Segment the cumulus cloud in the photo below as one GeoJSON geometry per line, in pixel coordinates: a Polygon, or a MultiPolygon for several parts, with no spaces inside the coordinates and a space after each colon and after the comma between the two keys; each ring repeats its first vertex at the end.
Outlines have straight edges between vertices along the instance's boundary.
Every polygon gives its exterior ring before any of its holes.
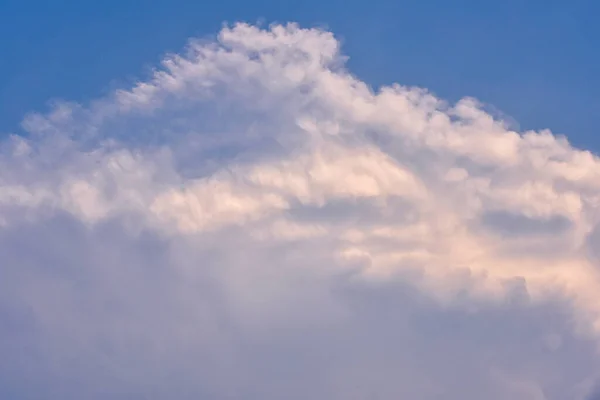
{"type": "Polygon", "coordinates": [[[59,103],[47,114],[31,114],[22,121],[26,136],[12,136],[0,143],[0,394],[6,398],[241,399],[589,399],[600,359],[595,351],[600,335],[600,286],[598,250],[600,207],[600,159],[548,131],[516,132],[469,97],[451,105],[422,89],[393,85],[375,91],[345,70],[345,60],[333,33],[289,24],[264,28],[239,23],[223,29],[214,41],[192,41],[184,55],[170,55],[149,79],[86,105],[59,103]]]}

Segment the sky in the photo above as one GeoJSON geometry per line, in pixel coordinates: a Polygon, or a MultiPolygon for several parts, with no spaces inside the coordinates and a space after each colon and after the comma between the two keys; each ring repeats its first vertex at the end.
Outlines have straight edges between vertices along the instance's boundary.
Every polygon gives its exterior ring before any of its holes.
{"type": "Polygon", "coordinates": [[[354,74],[374,86],[396,82],[428,88],[443,98],[455,101],[465,96],[473,96],[511,117],[524,129],[549,129],[569,136],[574,143],[598,150],[597,134],[600,82],[597,73],[600,67],[600,56],[596,50],[600,29],[595,20],[600,6],[593,0],[516,0],[494,1],[464,0],[457,4],[443,0],[305,1],[269,0],[204,2],[185,0],[154,0],[143,5],[135,1],[63,2],[3,0],[0,7],[0,132],[15,132],[25,112],[44,110],[48,100],[59,99],[84,102],[145,77],[166,52],[180,52],[189,38],[214,35],[224,22],[281,22],[296,21],[306,26],[326,26],[343,40],[344,51],[354,74]]]}
{"type": "Polygon", "coordinates": [[[592,2],[464,2],[460,9],[438,1],[348,3],[220,2],[208,9],[197,2],[153,2],[144,9],[127,2],[55,4],[4,2],[0,8],[1,50],[0,85],[0,399],[300,399],[600,400],[600,163],[594,138],[598,56],[591,51],[597,33],[592,2]]]}

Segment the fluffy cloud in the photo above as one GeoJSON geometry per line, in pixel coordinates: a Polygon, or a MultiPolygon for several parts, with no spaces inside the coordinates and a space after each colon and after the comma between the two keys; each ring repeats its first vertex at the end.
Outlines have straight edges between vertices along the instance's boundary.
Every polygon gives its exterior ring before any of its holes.
{"type": "Polygon", "coordinates": [[[262,28],[239,24],[221,31],[216,41],[192,41],[185,55],[170,55],[148,80],[87,105],[59,103],[47,115],[29,114],[22,122],[28,136],[12,136],[0,144],[0,394],[6,398],[349,399],[594,399],[600,331],[599,223],[600,213],[600,159],[547,132],[515,132],[471,98],[450,105],[421,89],[393,86],[374,91],[347,71],[337,42],[332,33],[290,25],[262,28]]]}

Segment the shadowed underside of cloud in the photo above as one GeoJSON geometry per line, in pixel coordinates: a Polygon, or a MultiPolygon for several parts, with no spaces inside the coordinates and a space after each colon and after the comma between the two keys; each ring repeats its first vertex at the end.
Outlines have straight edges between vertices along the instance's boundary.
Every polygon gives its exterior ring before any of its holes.
{"type": "Polygon", "coordinates": [[[0,144],[0,394],[6,398],[57,399],[166,399],[582,399],[591,398],[599,359],[595,350],[600,331],[600,278],[598,274],[600,199],[600,159],[547,132],[515,132],[470,98],[450,105],[421,89],[392,86],[375,91],[346,71],[338,43],[330,32],[281,24],[267,29],[239,24],[222,30],[215,41],[192,41],[185,55],[170,55],[150,79],[85,106],[60,102],[47,115],[31,114],[22,122],[28,137],[11,137],[0,144]]]}

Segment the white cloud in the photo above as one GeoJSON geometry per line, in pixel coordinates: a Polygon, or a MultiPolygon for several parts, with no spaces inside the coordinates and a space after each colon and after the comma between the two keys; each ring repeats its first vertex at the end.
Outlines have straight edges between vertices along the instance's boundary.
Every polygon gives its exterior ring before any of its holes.
{"type": "Polygon", "coordinates": [[[0,247],[3,262],[0,271],[0,335],[0,386],[12,397],[61,398],[98,398],[383,399],[543,399],[584,398],[592,386],[599,359],[594,351],[600,332],[600,280],[595,252],[600,214],[600,159],[545,131],[517,133],[487,113],[471,98],[450,106],[421,89],[392,86],[374,92],[346,71],[336,38],[328,32],[289,25],[267,29],[241,24],[222,30],[216,42],[192,42],[185,56],[171,55],[151,79],[86,106],[59,104],[48,115],[32,114],[23,123],[29,138],[10,137],[0,147],[0,247]]]}

